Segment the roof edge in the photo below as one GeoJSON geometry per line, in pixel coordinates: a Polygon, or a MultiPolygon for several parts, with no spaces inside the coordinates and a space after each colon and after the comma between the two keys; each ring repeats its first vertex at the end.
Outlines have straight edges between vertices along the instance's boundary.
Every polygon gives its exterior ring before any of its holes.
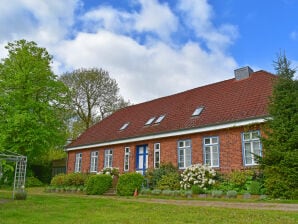
{"type": "Polygon", "coordinates": [[[200,127],[191,129],[182,130],[174,131],[163,133],[144,136],[135,137],[131,138],[116,140],[88,145],[84,145],[67,148],[66,147],[65,151],[70,151],[86,149],[94,148],[98,147],[109,146],[134,142],[162,138],[177,136],[182,135],[193,134],[211,131],[220,130],[222,129],[238,127],[266,122],[270,117],[259,117],[261,118],[257,118],[244,120],[232,122],[220,124],[209,126],[200,127]]]}

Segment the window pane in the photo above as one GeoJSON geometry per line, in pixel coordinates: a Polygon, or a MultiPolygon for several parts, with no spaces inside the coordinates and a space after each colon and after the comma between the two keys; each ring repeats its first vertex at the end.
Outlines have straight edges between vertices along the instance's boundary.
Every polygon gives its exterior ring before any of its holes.
{"type": "Polygon", "coordinates": [[[188,139],[186,142],[185,140],[185,145],[186,147],[190,147],[190,141],[188,139]]]}
{"type": "Polygon", "coordinates": [[[258,131],[254,131],[253,133],[252,131],[252,139],[259,139],[259,135],[258,131]]]}
{"type": "Polygon", "coordinates": [[[244,136],[244,140],[250,140],[250,132],[246,133],[244,133],[243,136],[244,136]]]}
{"type": "Polygon", "coordinates": [[[180,141],[179,143],[179,147],[184,147],[184,141],[180,141]]]}
{"type": "Polygon", "coordinates": [[[187,167],[191,165],[191,149],[189,148],[188,147],[185,151],[185,155],[186,159],[185,157],[185,164],[186,162],[185,167],[187,167]]]}
{"type": "Polygon", "coordinates": [[[212,143],[215,144],[219,143],[218,142],[218,138],[217,137],[213,137],[212,139],[212,143]]]}
{"type": "Polygon", "coordinates": [[[205,144],[210,144],[211,143],[210,138],[205,138],[205,144]]]}

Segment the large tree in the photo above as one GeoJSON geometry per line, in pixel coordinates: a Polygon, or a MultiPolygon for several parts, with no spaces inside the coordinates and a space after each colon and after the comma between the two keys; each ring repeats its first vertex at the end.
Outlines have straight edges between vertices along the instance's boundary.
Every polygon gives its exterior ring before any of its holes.
{"type": "Polygon", "coordinates": [[[102,69],[93,68],[87,69],[82,68],[69,73],[63,74],[60,79],[66,85],[69,87],[72,100],[71,105],[75,113],[73,117],[72,126],[73,137],[85,130],[95,123],[101,120],[115,111],[120,108],[127,106],[130,103],[125,101],[119,94],[119,89],[117,84],[115,80],[110,77],[108,72],[102,69]]]}
{"type": "Polygon", "coordinates": [[[263,159],[261,159],[261,166],[264,170],[265,180],[265,185],[268,191],[268,193],[274,197],[295,198],[297,199],[298,195],[298,80],[294,79],[295,70],[291,68],[289,61],[284,54],[280,54],[275,63],[275,67],[278,77],[278,79],[274,87],[273,94],[269,108],[271,119],[268,120],[267,125],[266,137],[263,140],[265,150],[263,159]]]}
{"type": "Polygon", "coordinates": [[[45,154],[47,150],[59,147],[64,145],[66,140],[65,115],[65,109],[64,105],[67,105],[67,88],[53,73],[50,66],[52,59],[46,49],[37,46],[36,42],[29,42],[25,40],[20,40],[9,43],[5,48],[8,50],[8,57],[1,60],[0,67],[0,148],[7,150],[16,152],[28,156],[31,163],[38,163],[40,156],[45,154]]]}

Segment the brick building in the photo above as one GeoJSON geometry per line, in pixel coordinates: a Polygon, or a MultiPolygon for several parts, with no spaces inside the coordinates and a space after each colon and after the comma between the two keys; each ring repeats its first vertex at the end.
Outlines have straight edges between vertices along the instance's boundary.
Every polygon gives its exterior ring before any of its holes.
{"type": "Polygon", "coordinates": [[[204,86],[121,109],[88,129],[66,148],[68,153],[67,172],[98,172],[105,167],[117,167],[121,172],[138,172],[143,173],[149,168],[158,168],[161,163],[171,162],[180,169],[184,169],[192,164],[200,163],[207,164],[222,172],[244,169],[258,164],[253,154],[262,155],[262,146],[259,138],[263,134],[262,127],[268,116],[267,108],[272,90],[275,76],[265,71],[253,72],[248,66],[235,70],[235,78],[204,86]]]}

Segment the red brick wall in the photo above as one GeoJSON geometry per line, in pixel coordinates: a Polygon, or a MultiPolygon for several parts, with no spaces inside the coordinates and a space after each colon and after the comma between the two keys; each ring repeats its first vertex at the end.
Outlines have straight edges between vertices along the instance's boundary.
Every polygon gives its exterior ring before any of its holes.
{"type": "Polygon", "coordinates": [[[118,167],[122,174],[124,167],[124,147],[130,147],[129,172],[135,171],[136,163],[136,146],[147,144],[148,146],[148,163],[149,168],[153,168],[154,158],[154,143],[160,143],[161,153],[160,158],[162,163],[166,163],[170,162],[177,166],[178,159],[177,156],[177,142],[180,140],[191,139],[192,143],[192,164],[203,163],[203,137],[218,136],[219,138],[220,166],[219,170],[225,173],[230,171],[243,169],[242,147],[241,138],[241,133],[247,131],[260,129],[257,127],[252,127],[250,128],[244,127],[234,128],[202,133],[182,136],[172,137],[132,143],[99,148],[71,151],[68,152],[68,161],[67,172],[69,173],[74,172],[75,160],[75,154],[81,152],[82,152],[82,172],[89,172],[90,168],[90,155],[91,151],[99,151],[98,167],[98,171],[102,170],[104,166],[104,149],[113,149],[113,167],[118,167]]]}

